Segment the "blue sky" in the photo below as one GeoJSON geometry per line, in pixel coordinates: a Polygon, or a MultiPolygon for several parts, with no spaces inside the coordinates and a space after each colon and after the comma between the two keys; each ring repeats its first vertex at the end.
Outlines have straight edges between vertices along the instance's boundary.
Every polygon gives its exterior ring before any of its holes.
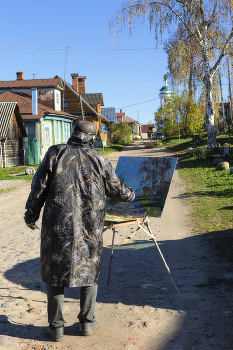
{"type": "MultiPolygon", "coordinates": [[[[0,47],[0,80],[15,80],[17,71],[23,71],[26,79],[31,79],[34,71],[36,74],[35,78],[51,78],[57,75],[66,80],[71,83],[71,73],[76,73],[86,77],[86,85],[87,93],[103,93],[104,107],[115,107],[117,112],[121,109],[131,118],[138,119],[138,109],[142,124],[154,119],[154,113],[160,105],[158,94],[160,89],[163,85],[163,76],[166,72],[167,62],[166,56],[160,46],[157,50],[92,51],[67,51],[66,75],[65,71],[65,64],[66,50],[43,50],[21,49],[0,47]]],[[[125,28],[121,37],[116,36],[112,42],[109,32],[109,20],[121,6],[123,0],[89,0],[81,1],[41,0],[37,2],[25,0],[8,0],[1,3],[1,28],[2,28],[0,45],[24,47],[65,49],[67,46],[72,49],[102,49],[106,50],[117,49],[148,48],[156,48],[154,37],[147,23],[142,24],[138,21],[130,41],[129,29],[125,28]]]]}
{"type": "MultiPolygon", "coordinates": [[[[140,121],[145,124],[154,119],[154,113],[160,105],[159,91],[163,84],[163,79],[167,66],[167,58],[162,49],[162,44],[158,45],[158,49],[148,50],[121,50],[126,49],[155,48],[156,44],[154,38],[153,29],[151,33],[148,23],[137,22],[131,38],[128,27],[124,28],[122,36],[114,38],[113,43],[109,33],[109,21],[121,6],[123,0],[90,0],[80,1],[66,0],[66,2],[59,0],[43,0],[37,1],[19,0],[8,0],[1,3],[1,28],[5,29],[1,31],[0,52],[0,80],[16,80],[16,71],[23,71],[26,79],[31,79],[34,71],[36,74],[35,78],[51,78],[57,75],[71,83],[71,73],[77,73],[82,76],[86,76],[86,85],[87,93],[103,93],[104,107],[115,107],[117,113],[122,109],[130,118],[137,119],[139,109],[140,121]],[[1,46],[66,49],[68,43],[69,48],[78,50],[67,52],[66,74],[65,70],[65,64],[66,50],[41,50],[6,48],[1,46]],[[106,51],[113,49],[117,51],[106,51]]],[[[226,84],[224,98],[228,97],[226,84]]]]}

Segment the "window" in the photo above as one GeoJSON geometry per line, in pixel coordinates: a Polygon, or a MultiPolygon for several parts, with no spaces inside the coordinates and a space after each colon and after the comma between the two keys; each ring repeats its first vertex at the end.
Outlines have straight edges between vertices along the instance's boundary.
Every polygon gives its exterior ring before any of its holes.
{"type": "Polygon", "coordinates": [[[66,100],[62,97],[62,110],[64,106],[64,110],[66,108],[68,108],[68,101],[66,100]]]}
{"type": "Polygon", "coordinates": [[[56,102],[58,105],[60,101],[59,97],[59,93],[56,93],[56,102]]]}
{"type": "Polygon", "coordinates": [[[55,121],[55,133],[56,143],[60,143],[61,141],[61,122],[59,121],[55,121]]]}
{"type": "Polygon", "coordinates": [[[69,140],[70,134],[70,123],[68,123],[64,122],[64,142],[67,142],[68,138],[69,140]]]}
{"type": "Polygon", "coordinates": [[[44,126],[44,143],[46,144],[50,143],[50,129],[48,125],[46,126],[44,126]]]}

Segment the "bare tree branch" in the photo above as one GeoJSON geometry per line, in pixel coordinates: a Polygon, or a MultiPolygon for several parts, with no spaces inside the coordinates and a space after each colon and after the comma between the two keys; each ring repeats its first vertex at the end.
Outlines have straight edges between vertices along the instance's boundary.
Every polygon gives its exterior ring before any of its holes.
{"type": "Polygon", "coordinates": [[[217,10],[218,2],[220,1],[216,0],[214,7],[213,12],[210,18],[207,23],[207,26],[210,27],[214,20],[217,15],[217,10]]]}
{"type": "Polygon", "coordinates": [[[220,65],[222,60],[224,57],[229,46],[230,42],[233,37],[233,29],[232,27],[231,31],[230,35],[229,35],[223,48],[220,54],[218,59],[215,64],[212,68],[211,70],[211,74],[215,74],[215,73],[220,65]]]}

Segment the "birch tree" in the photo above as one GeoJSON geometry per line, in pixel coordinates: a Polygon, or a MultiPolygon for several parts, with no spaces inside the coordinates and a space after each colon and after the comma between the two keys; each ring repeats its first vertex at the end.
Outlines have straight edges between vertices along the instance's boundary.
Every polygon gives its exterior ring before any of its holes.
{"type": "MultiPolygon", "coordinates": [[[[233,0],[160,0],[156,1],[146,0],[129,0],[124,2],[112,21],[110,23],[113,37],[115,34],[115,29],[120,33],[124,25],[129,24],[130,34],[134,25],[137,20],[149,19],[150,28],[154,27],[156,42],[163,41],[167,32],[172,33],[181,25],[188,35],[195,43],[196,53],[200,58],[200,69],[203,71],[202,76],[202,81],[205,87],[206,103],[206,112],[205,119],[209,143],[210,148],[216,147],[216,139],[214,125],[214,118],[215,114],[213,100],[213,79],[223,60],[231,43],[233,35],[233,0]]],[[[186,51],[192,50],[187,41],[186,51]]]]}
{"type": "Polygon", "coordinates": [[[178,87],[183,86],[185,91],[187,91],[190,97],[191,98],[195,98],[197,89],[200,84],[202,84],[203,74],[204,73],[203,68],[201,62],[202,61],[200,53],[198,51],[197,44],[193,37],[189,35],[185,28],[180,24],[177,29],[167,41],[165,41],[164,50],[168,57],[168,61],[169,77],[171,81],[172,86],[178,87]],[[186,49],[188,45],[189,50],[186,49]]]}
{"type": "Polygon", "coordinates": [[[200,110],[197,102],[194,101],[192,97],[190,97],[188,93],[183,92],[181,96],[174,94],[172,94],[170,98],[165,101],[155,114],[155,119],[156,125],[159,125],[159,121],[162,119],[164,122],[163,130],[166,135],[177,135],[178,133],[177,114],[179,113],[181,120],[179,125],[180,129],[181,135],[192,136],[199,133],[203,132],[203,125],[204,121],[200,110]]]}

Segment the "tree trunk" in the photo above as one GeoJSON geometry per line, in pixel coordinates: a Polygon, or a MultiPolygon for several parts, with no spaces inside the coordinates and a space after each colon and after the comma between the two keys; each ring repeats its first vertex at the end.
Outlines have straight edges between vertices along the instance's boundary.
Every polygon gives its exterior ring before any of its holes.
{"type": "Polygon", "coordinates": [[[215,114],[213,106],[213,101],[212,88],[213,90],[212,82],[213,78],[208,74],[208,78],[207,76],[205,76],[204,81],[206,90],[207,108],[205,119],[206,119],[206,124],[208,139],[209,143],[209,147],[212,148],[216,147],[217,144],[216,139],[215,131],[214,126],[214,118],[215,114]]]}
{"type": "Polygon", "coordinates": [[[213,148],[217,146],[215,131],[214,126],[214,118],[215,114],[213,106],[213,79],[214,73],[212,72],[211,71],[208,58],[207,51],[207,46],[208,48],[207,42],[206,42],[203,48],[203,52],[204,68],[205,73],[203,81],[205,86],[206,91],[207,109],[205,118],[208,138],[210,148],[213,148]]]}

